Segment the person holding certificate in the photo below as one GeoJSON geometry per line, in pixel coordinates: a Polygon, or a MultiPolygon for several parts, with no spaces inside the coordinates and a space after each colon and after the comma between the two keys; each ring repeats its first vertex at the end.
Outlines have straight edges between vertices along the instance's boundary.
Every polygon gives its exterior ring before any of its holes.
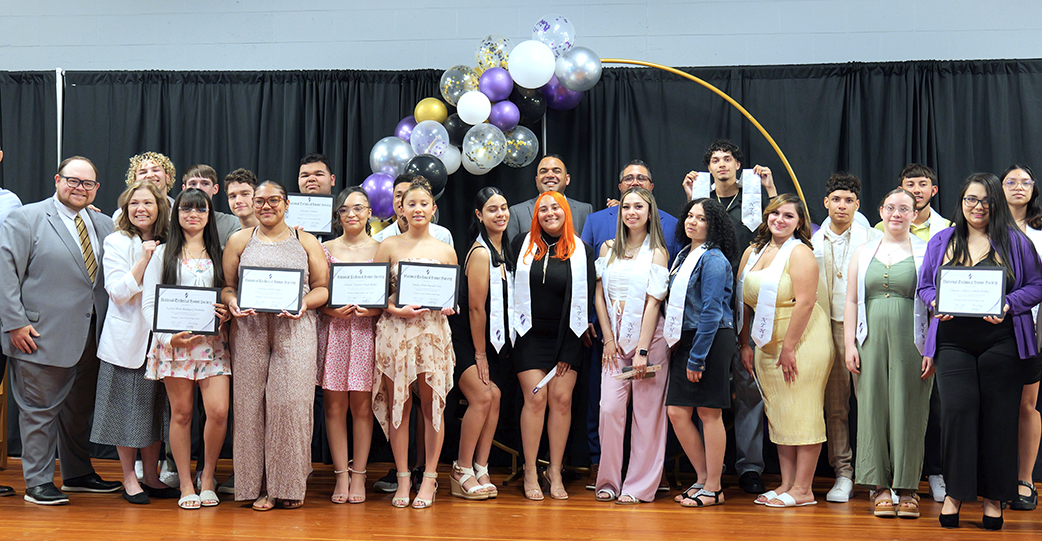
{"type": "Polygon", "coordinates": [[[157,466],[160,457],[166,421],[165,393],[162,383],[144,378],[146,351],[149,338],[150,318],[142,314],[142,290],[145,271],[157,244],[165,239],[169,223],[170,207],[164,193],[151,181],[134,181],[119,197],[119,206],[122,211],[115,222],[115,231],[104,239],[105,287],[109,294],[109,307],[98,348],[100,363],[91,442],[116,446],[123,473],[123,498],[133,504],[148,504],[151,497],[178,497],[180,492],[161,483],[157,466]],[[139,482],[135,470],[135,460],[140,449],[144,478],[139,482]]]}
{"type": "Polygon", "coordinates": [[[254,500],[253,509],[265,512],[275,507],[294,509],[302,506],[311,465],[311,441],[313,433],[315,385],[317,373],[317,324],[315,311],[327,301],[328,265],[321,243],[311,234],[291,228],[285,223],[284,216],[288,204],[284,187],[276,181],[264,181],[254,192],[253,205],[260,225],[234,233],[225,248],[223,265],[226,284],[221,296],[235,319],[232,334],[233,351],[236,367],[233,398],[236,415],[233,444],[236,500],[254,500]],[[248,285],[244,278],[248,270],[250,275],[248,285]]]}
{"type": "MultiPolygon", "coordinates": [[[[455,312],[455,307],[446,307],[438,311],[411,304],[400,307],[392,303],[383,313],[377,323],[373,410],[391,445],[397,471],[398,482],[392,505],[399,508],[408,506],[411,483],[408,465],[409,435],[408,428],[412,405],[411,386],[418,381],[420,407],[424,418],[425,471],[412,506],[419,510],[433,505],[437,488],[437,466],[444,437],[443,419],[446,397],[453,385],[452,374],[455,361],[451,333],[446,317],[455,312]]],[[[401,211],[408,224],[408,231],[382,241],[375,258],[375,262],[388,262],[391,266],[391,276],[397,278],[399,265],[410,262],[453,266],[457,264],[456,254],[451,246],[433,237],[428,229],[436,207],[429,185],[424,179],[411,184],[402,195],[401,211]]],[[[404,285],[392,279],[392,289],[398,290],[395,296],[399,296],[404,285]]]]}
{"type": "Polygon", "coordinates": [[[687,203],[683,209],[675,238],[688,238],[688,244],[678,255],[670,274],[671,285],[665,312],[664,335],[667,345],[674,348],[670,369],[669,386],[666,397],[667,413],[679,441],[697,473],[696,482],[675,498],[682,506],[700,508],[724,503],[721,481],[727,439],[721,411],[730,407],[730,373],[736,345],[732,307],[733,275],[730,264],[738,250],[734,229],[725,207],[714,199],[702,198],[687,203]],[[696,409],[705,436],[700,436],[692,417],[696,409]]]}
{"type": "MultiPolygon", "coordinates": [[[[225,334],[219,330],[215,335],[193,334],[190,330],[172,334],[158,331],[154,333],[152,349],[149,353],[145,378],[163,381],[171,407],[170,446],[179,473],[181,496],[178,505],[183,509],[197,509],[201,506],[215,506],[219,504],[214,476],[217,461],[226,434],[231,366],[225,334]],[[202,492],[197,496],[190,474],[191,437],[190,433],[197,385],[201,392],[206,415],[203,432],[205,453],[200,471],[202,492]]],[[[167,242],[157,248],[145,271],[143,285],[142,315],[150,320],[157,311],[156,286],[160,284],[206,288],[220,287],[224,282],[224,273],[221,265],[222,253],[211,200],[204,192],[190,187],[175,198],[167,242]]],[[[214,316],[224,322],[230,317],[224,304],[215,304],[214,316]]]]}
{"type": "Polygon", "coordinates": [[[455,371],[458,384],[468,404],[462,421],[458,460],[454,462],[450,482],[452,495],[469,500],[482,500],[496,497],[499,491],[488,476],[488,460],[500,415],[501,385],[505,385],[510,373],[510,351],[514,335],[510,320],[513,294],[513,264],[506,259],[503,243],[510,218],[509,206],[501,190],[490,186],[478,190],[474,206],[478,236],[467,255],[459,305],[467,307],[467,311],[450,318],[457,353],[455,371]]]}
{"type": "MultiPolygon", "coordinates": [[[[375,318],[382,310],[350,304],[337,308],[323,307],[319,308],[318,353],[318,385],[322,387],[326,430],[336,478],[336,482],[331,501],[338,504],[364,502],[367,463],[373,431],[372,396],[375,338],[375,318]],[[352,415],[354,451],[352,464],[348,459],[347,411],[352,415]]],[[[334,231],[340,229],[341,235],[323,244],[328,264],[361,262],[372,263],[380,244],[369,236],[370,203],[367,193],[357,185],[340,192],[335,204],[334,231]]]]}
{"type": "Polygon", "coordinates": [[[737,300],[740,319],[739,347],[743,367],[757,378],[763,393],[771,440],[777,445],[782,481],[780,486],[759,496],[755,503],[777,508],[817,504],[812,491],[813,476],[822,442],[826,441],[823,411],[824,391],[833,355],[829,318],[817,302],[819,273],[816,260],[810,246],[810,221],[804,203],[795,194],[780,194],[766,207],[752,244],[745,252],[741,261],[737,300]],[[752,342],[757,346],[754,354],[752,342]]]}
{"type": "Polygon", "coordinates": [[[659,306],[667,291],[669,257],[655,200],[649,191],[640,187],[632,187],[621,195],[615,238],[602,243],[599,257],[595,262],[596,275],[595,306],[604,341],[601,376],[601,403],[599,423],[601,454],[596,485],[596,500],[630,504],[653,501],[662,475],[667,427],[665,404],[668,370],[648,371],[667,367],[669,353],[662,332],[663,320],[659,318],[659,306]],[[622,476],[624,440],[628,418],[627,411],[631,396],[633,411],[631,446],[626,478],[622,476]],[[620,379],[629,369],[631,377],[620,379]]]}
{"type": "Polygon", "coordinates": [[[513,238],[511,252],[516,260],[513,326],[518,334],[512,355],[524,399],[521,421],[522,443],[524,458],[524,496],[531,500],[543,500],[537,469],[537,461],[546,410],[549,403],[548,431],[550,464],[543,478],[549,482],[550,496],[555,499],[568,499],[562,478],[563,457],[571,423],[571,404],[576,375],[574,368],[581,362],[581,336],[587,331],[595,284],[594,258],[591,248],[575,233],[570,209],[564,196],[554,191],[546,191],[537,198],[530,233],[513,238]]]}
{"type": "MultiPolygon", "coordinates": [[[[1010,504],[1010,508],[1016,510],[1034,510],[1037,506],[1037,493],[1032,476],[1042,438],[1042,422],[1037,406],[1039,382],[1042,377],[1042,355],[1037,355],[1025,364],[1026,374],[1021,400],[1018,442],[1019,452],[1018,495],[1010,504]]],[[[1016,225],[1031,240],[1037,251],[1042,250],[1042,208],[1039,201],[1039,191],[1030,168],[1025,165],[1015,164],[1008,167],[1001,177],[1005,196],[1016,225]]],[[[1037,320],[1038,306],[1033,311],[1037,320]]]]}
{"type": "Polygon", "coordinates": [[[848,264],[844,317],[845,366],[852,374],[859,374],[856,383],[858,401],[856,483],[874,489],[873,514],[878,517],[918,518],[920,512],[917,492],[924,460],[924,446],[933,380],[933,367],[929,359],[924,360],[920,349],[924,344],[927,319],[925,306],[916,298],[917,273],[922,264],[927,243],[910,232],[916,201],[914,195],[903,188],[896,188],[887,194],[879,208],[884,235],[855,249],[848,264]],[[895,507],[890,489],[896,490],[899,500],[895,507]]]}
{"type": "Polygon", "coordinates": [[[997,530],[1003,526],[1001,503],[1017,497],[1017,440],[1020,404],[1027,361],[1037,354],[1037,342],[1031,308],[1042,301],[1042,265],[1032,244],[1017,227],[1008,208],[1000,180],[991,173],[976,173],[967,178],[961,189],[962,212],[956,215],[955,225],[929,240],[917,291],[918,296],[937,313],[929,326],[924,355],[934,361],[942,414],[942,460],[947,493],[939,519],[943,527],[958,527],[961,503],[983,497],[983,528],[997,530]],[[974,309],[963,305],[992,304],[992,299],[952,292],[970,282],[972,286],[991,291],[990,284],[984,282],[988,266],[1005,276],[1004,287],[995,291],[994,305],[1001,315],[962,315],[974,309]],[[943,282],[937,278],[942,271],[970,268],[985,272],[962,273],[962,279],[943,282]]]}

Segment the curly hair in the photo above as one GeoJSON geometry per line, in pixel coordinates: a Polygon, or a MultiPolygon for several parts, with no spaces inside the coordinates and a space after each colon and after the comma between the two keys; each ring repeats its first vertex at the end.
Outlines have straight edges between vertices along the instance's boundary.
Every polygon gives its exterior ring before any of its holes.
{"type": "Polygon", "coordinates": [[[257,187],[257,176],[251,171],[244,168],[238,168],[225,176],[224,182],[226,186],[231,183],[241,183],[246,184],[253,188],[257,187]]]}
{"type": "Polygon", "coordinates": [[[718,151],[723,152],[730,153],[736,162],[740,163],[744,163],[744,157],[739,147],[735,144],[728,140],[718,140],[711,144],[704,155],[703,164],[707,167],[709,166],[713,153],[718,151]]]}
{"type": "Polygon", "coordinates": [[[694,205],[701,205],[707,226],[707,231],[705,243],[707,248],[717,247],[729,261],[735,261],[740,255],[733,224],[723,205],[710,198],[700,198],[688,202],[681,211],[674,238],[679,239],[687,239],[682,243],[686,248],[692,241],[687,237],[685,222],[694,205]]]}
{"type": "Polygon", "coordinates": [[[751,244],[756,251],[762,250],[772,239],[772,234],[767,224],[768,216],[774,213],[782,206],[786,204],[793,204],[799,217],[799,222],[794,233],[795,237],[807,246],[812,248],[811,238],[812,234],[809,215],[805,204],[796,194],[784,193],[777,196],[767,205],[762,214],[762,221],[756,231],[754,239],[751,244]]]}
{"type": "Polygon", "coordinates": [[[137,180],[136,173],[143,163],[147,161],[152,161],[163,168],[168,177],[167,188],[168,193],[172,189],[174,181],[176,178],[176,170],[171,160],[166,156],[157,152],[150,151],[130,157],[129,166],[126,176],[125,182],[128,186],[137,180]]]}
{"type": "Polygon", "coordinates": [[[857,176],[844,172],[836,172],[827,181],[825,191],[826,197],[836,191],[849,191],[853,193],[856,198],[860,198],[861,184],[860,180],[857,176]]]}

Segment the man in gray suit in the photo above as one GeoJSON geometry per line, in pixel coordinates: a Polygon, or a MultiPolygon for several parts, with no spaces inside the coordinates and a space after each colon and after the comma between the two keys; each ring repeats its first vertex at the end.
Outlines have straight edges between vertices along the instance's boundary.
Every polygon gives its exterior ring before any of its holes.
{"type": "MultiPolygon", "coordinates": [[[[562,158],[556,154],[548,154],[539,162],[535,179],[536,187],[540,194],[552,190],[563,194],[570,181],[570,177],[562,158]]],[[[526,234],[530,231],[537,196],[529,200],[512,205],[509,209],[510,216],[506,232],[505,246],[515,237],[520,234],[526,234]]],[[[593,207],[588,203],[577,201],[566,197],[570,207],[576,234],[582,231],[587,216],[593,212],[593,207]]]]}
{"type": "Polygon", "coordinates": [[[55,196],[12,211],[0,229],[0,325],[8,337],[0,341],[4,352],[9,358],[12,394],[19,409],[23,474],[27,485],[25,500],[40,505],[68,504],[68,497],[53,484],[56,452],[61,462],[62,490],[69,492],[115,492],[122,484],[101,480],[91,465],[88,446],[98,370],[96,347],[108,302],[102,266],[103,239],[114,230],[111,219],[88,208],[98,192],[97,169],[91,161],[79,156],[63,160],[54,178],[55,196]]]}

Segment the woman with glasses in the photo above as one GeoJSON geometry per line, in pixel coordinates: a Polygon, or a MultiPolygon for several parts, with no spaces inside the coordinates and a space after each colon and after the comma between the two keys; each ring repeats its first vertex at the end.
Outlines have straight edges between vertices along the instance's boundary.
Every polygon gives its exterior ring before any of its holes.
{"type": "Polygon", "coordinates": [[[234,385],[234,465],[236,501],[254,499],[253,510],[266,511],[277,506],[286,509],[301,508],[305,495],[307,477],[311,469],[314,390],[317,372],[317,339],[315,311],[327,301],[328,264],[322,246],[313,235],[288,227],[284,219],[288,203],[285,187],[274,181],[265,181],[256,188],[253,203],[260,225],[233,233],[224,251],[224,270],[227,284],[222,293],[222,298],[235,318],[232,339],[236,370],[234,385]],[[240,307],[238,284],[240,267],[262,267],[303,271],[301,308],[298,312],[262,313],[240,307]]]}
{"type": "MultiPolygon", "coordinates": [[[[1010,504],[1010,508],[1016,510],[1034,510],[1037,506],[1037,494],[1032,475],[1042,437],[1042,424],[1037,406],[1039,382],[1042,377],[1042,355],[1037,355],[1025,363],[1026,375],[1021,400],[1018,442],[1019,454],[1018,494],[1010,504]]],[[[1031,240],[1037,251],[1042,251],[1042,208],[1039,201],[1039,192],[1033,180],[1033,172],[1025,165],[1015,164],[1008,167],[1002,176],[1003,190],[1012,216],[1017,227],[1031,240]]],[[[1039,306],[1032,308],[1037,322],[1039,306]]]]}
{"type": "MultiPolygon", "coordinates": [[[[322,387],[326,429],[336,480],[331,501],[336,504],[365,502],[366,469],[373,429],[372,398],[375,318],[382,310],[349,305],[337,308],[321,307],[319,311],[318,352],[318,385],[322,387]],[[348,460],[347,411],[352,415],[354,453],[352,462],[348,460]]],[[[341,236],[322,244],[329,265],[341,263],[372,263],[380,243],[370,237],[369,219],[372,214],[367,193],[359,186],[351,186],[337,196],[334,224],[341,236]]]]}
{"type": "Polygon", "coordinates": [[[924,356],[933,359],[941,404],[942,460],[947,493],[939,519],[943,527],[957,527],[961,503],[983,497],[983,527],[999,530],[1003,523],[1000,502],[1014,499],[1017,494],[1017,432],[1025,362],[1037,354],[1037,342],[1030,309],[1042,300],[1042,266],[1033,245],[1017,227],[1011,215],[999,179],[991,173],[976,173],[967,178],[961,190],[962,212],[957,214],[954,226],[935,235],[928,244],[916,294],[936,311],[938,272],[943,268],[998,267],[1005,275],[1005,291],[1000,301],[1002,314],[977,317],[935,314],[927,334],[924,356]]]}
{"type": "Polygon", "coordinates": [[[919,498],[916,493],[921,475],[933,369],[930,359],[922,357],[927,319],[926,306],[916,297],[917,273],[922,264],[927,244],[909,231],[915,208],[915,197],[902,187],[887,193],[879,209],[885,235],[854,250],[849,266],[847,288],[844,321],[855,322],[844,327],[845,361],[848,371],[860,375],[856,380],[858,404],[856,482],[874,489],[873,513],[878,517],[919,518],[919,498]],[[895,489],[900,500],[896,508],[890,490],[895,489]]]}
{"type": "MultiPolygon", "coordinates": [[[[148,358],[145,377],[163,381],[170,404],[170,447],[179,473],[181,494],[178,504],[182,509],[197,509],[201,506],[215,506],[219,504],[214,477],[217,460],[226,435],[231,366],[225,332],[222,325],[217,335],[193,335],[189,330],[174,334],[156,332],[153,336],[153,346],[148,358]],[[191,429],[196,386],[201,391],[206,417],[203,431],[205,452],[202,468],[197,468],[201,476],[201,493],[196,495],[190,473],[191,447],[191,429]]],[[[175,199],[168,241],[157,248],[144,274],[142,312],[145,318],[151,318],[154,313],[156,284],[201,287],[220,287],[223,283],[222,252],[216,228],[212,203],[205,193],[196,189],[186,189],[175,199]]],[[[229,318],[226,305],[215,304],[215,313],[222,324],[229,318]]]]}
{"type": "Polygon", "coordinates": [[[161,383],[145,378],[145,364],[151,319],[141,313],[144,273],[159,242],[164,240],[169,226],[170,206],[164,195],[152,182],[135,181],[119,197],[120,212],[114,232],[104,239],[105,288],[109,295],[109,305],[97,352],[100,363],[91,438],[92,443],[116,446],[123,472],[123,498],[133,504],[148,504],[151,497],[178,497],[179,492],[161,483],[157,466],[161,454],[166,411],[164,387],[161,383]],[[139,483],[135,470],[135,460],[140,449],[144,477],[139,483]]]}

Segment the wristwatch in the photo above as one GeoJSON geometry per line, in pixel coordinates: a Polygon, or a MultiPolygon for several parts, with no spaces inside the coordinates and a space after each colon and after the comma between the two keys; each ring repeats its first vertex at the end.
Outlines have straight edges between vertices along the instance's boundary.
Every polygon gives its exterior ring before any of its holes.
{"type": "Polygon", "coordinates": [[[638,355],[643,357],[647,357],[649,352],[648,351],[647,349],[642,348],[640,349],[639,349],[637,353],[638,355]]]}

